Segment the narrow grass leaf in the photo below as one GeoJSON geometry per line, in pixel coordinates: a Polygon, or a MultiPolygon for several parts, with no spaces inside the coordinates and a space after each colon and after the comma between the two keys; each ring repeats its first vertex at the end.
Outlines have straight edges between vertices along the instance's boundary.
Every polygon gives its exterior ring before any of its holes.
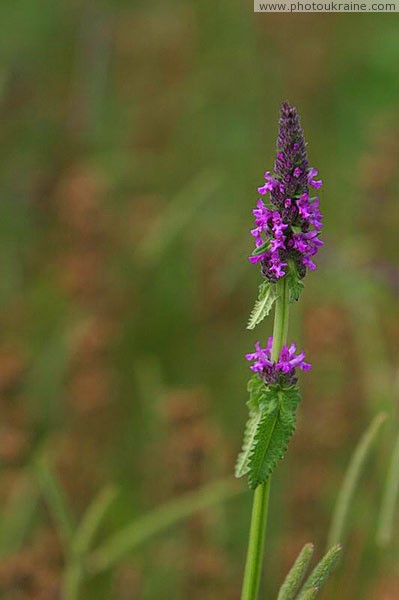
{"type": "Polygon", "coordinates": [[[85,558],[103,518],[116,496],[116,489],[110,486],[108,486],[100,492],[90,505],[77,528],[71,544],[69,555],[64,573],[61,596],[63,600],[77,600],[79,597],[81,584],[83,579],[84,573],[85,558]]]}
{"type": "Polygon", "coordinates": [[[18,551],[21,547],[27,534],[31,527],[38,507],[39,495],[37,484],[30,475],[23,473],[22,477],[16,482],[15,488],[12,492],[10,498],[1,515],[0,538],[0,556],[7,556],[18,551]]]}
{"type": "MultiPolygon", "coordinates": [[[[314,588],[319,591],[336,568],[343,548],[338,544],[331,548],[321,560],[314,569],[305,583],[300,593],[297,598],[297,600],[304,600],[308,598],[307,594],[314,588]]],[[[312,594],[310,597],[313,598],[312,594]]]]}
{"type": "Polygon", "coordinates": [[[228,499],[242,492],[242,488],[229,479],[208,485],[197,491],[186,494],[162,506],[135,520],[104,542],[91,556],[89,562],[89,568],[94,573],[99,573],[111,567],[121,561],[139,546],[153,536],[190,516],[197,511],[203,510],[228,499]]]}
{"type": "Polygon", "coordinates": [[[62,489],[45,460],[39,458],[34,465],[35,472],[46,501],[66,547],[69,548],[71,543],[74,529],[74,522],[62,489]]]}
{"type": "Polygon", "coordinates": [[[359,481],[367,459],[380,429],[386,418],[386,413],[379,413],[373,420],[360,439],[351,458],[339,493],[337,502],[334,511],[328,537],[328,547],[342,542],[345,535],[345,527],[347,519],[359,481]]]}
{"type": "Polygon", "coordinates": [[[102,520],[116,496],[116,489],[112,486],[107,486],[98,494],[85,513],[80,524],[78,526],[75,533],[72,545],[72,552],[76,555],[82,555],[89,549],[93,539],[97,532],[102,520]]]}
{"type": "Polygon", "coordinates": [[[163,256],[169,245],[184,231],[203,205],[214,197],[221,184],[221,179],[217,174],[211,171],[204,171],[197,176],[172,199],[164,215],[148,234],[137,250],[137,260],[151,264],[163,256]]]}
{"type": "Polygon", "coordinates": [[[305,576],[314,552],[314,545],[310,543],[304,546],[299,554],[280,589],[277,600],[294,600],[300,586],[305,576]]]}
{"type": "Polygon", "coordinates": [[[276,285],[272,284],[268,281],[264,281],[259,287],[258,298],[252,311],[247,325],[247,329],[254,329],[269,313],[278,296],[276,285]]]}
{"type": "Polygon", "coordinates": [[[383,495],[377,530],[377,543],[381,546],[387,546],[392,539],[394,531],[396,508],[398,503],[399,493],[399,434],[394,445],[383,495]]]}

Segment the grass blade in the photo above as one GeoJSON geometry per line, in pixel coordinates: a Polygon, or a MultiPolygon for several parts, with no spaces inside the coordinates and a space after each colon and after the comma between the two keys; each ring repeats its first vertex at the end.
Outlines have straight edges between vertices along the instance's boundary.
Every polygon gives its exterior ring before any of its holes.
{"type": "Polygon", "coordinates": [[[7,556],[18,551],[21,547],[26,534],[30,527],[34,518],[38,506],[39,494],[37,484],[33,481],[31,476],[23,473],[11,495],[11,496],[1,516],[0,541],[0,556],[7,556]]]}
{"type": "Polygon", "coordinates": [[[67,563],[64,576],[61,596],[63,600],[76,600],[79,596],[79,592],[84,573],[85,558],[93,539],[106,512],[115,498],[116,494],[115,488],[107,485],[97,496],[91,504],[84,515],[77,529],[71,545],[70,554],[67,563]]]}
{"type": "Polygon", "coordinates": [[[81,555],[87,552],[102,520],[116,496],[116,489],[111,486],[106,486],[97,496],[91,504],[84,515],[76,531],[72,545],[72,552],[76,555],[81,555]]]}
{"type": "Polygon", "coordinates": [[[395,511],[399,495],[399,436],[398,434],[393,450],[383,496],[377,531],[377,543],[381,546],[387,546],[392,539],[395,519],[395,511]]]}
{"type": "Polygon", "coordinates": [[[206,170],[202,172],[197,176],[172,199],[162,219],[155,225],[153,229],[137,249],[137,260],[152,264],[163,255],[168,247],[188,225],[196,216],[200,209],[215,196],[222,183],[221,179],[215,172],[206,170]]]}
{"type": "Polygon", "coordinates": [[[387,416],[385,413],[379,413],[373,420],[362,436],[357,445],[349,463],[337,500],[328,536],[328,548],[343,541],[345,526],[350,508],[353,500],[354,494],[358,485],[361,474],[378,433],[387,416]]]}
{"type": "Polygon", "coordinates": [[[89,562],[89,567],[92,572],[99,573],[111,567],[128,555],[141,544],[154,535],[186,518],[196,511],[202,510],[219,503],[242,492],[244,489],[229,479],[208,485],[197,491],[188,493],[181,497],[171,501],[164,505],[135,520],[120,531],[112,536],[91,555],[89,562]]]}
{"type": "Polygon", "coordinates": [[[304,546],[299,554],[280,589],[277,600],[294,600],[296,594],[305,576],[314,552],[314,545],[309,543],[304,546]]]}
{"type": "Polygon", "coordinates": [[[310,598],[316,597],[311,595],[312,590],[317,593],[321,588],[335,569],[338,563],[341,554],[342,548],[340,545],[336,545],[331,548],[316,566],[307,580],[296,600],[308,600],[310,593],[310,598]]]}
{"type": "Polygon", "coordinates": [[[63,491],[48,465],[44,459],[38,459],[34,466],[36,475],[45,498],[66,548],[69,548],[71,543],[74,529],[74,522],[71,514],[63,491]]]}

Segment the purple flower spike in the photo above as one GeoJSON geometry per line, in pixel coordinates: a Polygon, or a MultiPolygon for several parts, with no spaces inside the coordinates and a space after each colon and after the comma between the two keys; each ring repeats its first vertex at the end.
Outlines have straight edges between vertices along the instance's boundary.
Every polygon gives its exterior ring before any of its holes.
{"type": "Polygon", "coordinates": [[[277,362],[271,360],[271,353],[273,341],[273,337],[269,337],[266,348],[261,348],[259,340],[255,345],[255,352],[246,354],[246,360],[253,362],[250,368],[253,372],[257,373],[262,380],[268,385],[278,384],[288,386],[295,384],[297,380],[296,373],[296,368],[306,371],[311,369],[310,363],[305,362],[305,352],[296,353],[297,349],[294,343],[289,346],[283,346],[277,362]]]}
{"type": "Polygon", "coordinates": [[[306,270],[316,268],[311,258],[322,244],[318,236],[322,227],[322,216],[319,209],[319,198],[309,196],[309,186],[316,189],[321,187],[323,181],[315,179],[318,174],[317,170],[309,167],[306,150],[306,144],[296,109],[284,101],[281,108],[280,124],[277,145],[277,152],[273,173],[265,172],[265,184],[257,189],[264,198],[258,200],[257,207],[254,211],[256,228],[250,231],[255,238],[256,249],[268,242],[266,252],[253,254],[249,259],[252,264],[260,263],[263,276],[273,283],[287,274],[289,259],[294,263],[300,277],[304,277],[306,270]]]}

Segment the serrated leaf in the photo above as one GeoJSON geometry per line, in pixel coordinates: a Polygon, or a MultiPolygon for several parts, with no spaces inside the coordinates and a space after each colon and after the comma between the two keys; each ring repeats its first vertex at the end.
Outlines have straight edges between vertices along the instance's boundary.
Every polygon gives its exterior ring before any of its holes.
{"type": "Polygon", "coordinates": [[[343,548],[339,545],[336,545],[331,548],[316,566],[307,580],[298,596],[297,600],[307,600],[309,592],[313,587],[320,590],[337,566],[343,548]]]}
{"type": "Polygon", "coordinates": [[[252,311],[247,325],[247,329],[254,329],[256,325],[260,323],[269,313],[275,301],[278,297],[275,284],[272,284],[268,281],[264,281],[259,287],[258,298],[252,311]]]}
{"type": "Polygon", "coordinates": [[[309,543],[304,546],[294,563],[280,589],[277,600],[294,600],[296,594],[305,576],[314,552],[314,545],[309,543]]]}
{"type": "Polygon", "coordinates": [[[235,467],[235,475],[238,479],[249,472],[249,458],[252,451],[254,440],[259,422],[262,416],[262,412],[259,408],[258,410],[251,411],[245,427],[243,444],[241,452],[239,453],[235,467]]]}
{"type": "Polygon", "coordinates": [[[291,259],[289,262],[289,268],[286,276],[288,285],[289,293],[289,301],[290,303],[294,302],[298,300],[304,287],[303,280],[299,276],[297,268],[294,262],[291,259]]]}
{"type": "Polygon", "coordinates": [[[277,426],[279,419],[279,409],[277,406],[273,411],[264,413],[256,429],[253,443],[248,463],[249,483],[250,487],[254,489],[259,485],[267,480],[272,470],[275,466],[279,458],[274,451],[275,448],[281,446],[281,442],[284,438],[281,426],[277,426]]]}
{"type": "Polygon", "coordinates": [[[267,389],[267,404],[257,426],[248,463],[249,469],[248,473],[250,486],[253,490],[268,479],[278,462],[284,455],[288,447],[289,441],[295,431],[296,419],[296,407],[300,400],[300,395],[297,387],[285,388],[278,388],[274,386],[267,389]]]}
{"type": "Polygon", "coordinates": [[[264,398],[266,394],[266,388],[264,383],[257,375],[253,375],[248,383],[247,389],[249,393],[249,399],[247,403],[249,410],[249,416],[245,428],[242,450],[238,456],[235,468],[235,475],[238,479],[248,472],[248,460],[251,453],[257,426],[262,415],[262,411],[261,407],[264,403],[264,398]]]}
{"type": "Polygon", "coordinates": [[[265,403],[267,399],[267,395],[268,389],[258,375],[253,375],[250,379],[247,386],[247,390],[249,393],[249,399],[247,403],[249,407],[250,411],[255,410],[261,408],[261,405],[265,403]]]}

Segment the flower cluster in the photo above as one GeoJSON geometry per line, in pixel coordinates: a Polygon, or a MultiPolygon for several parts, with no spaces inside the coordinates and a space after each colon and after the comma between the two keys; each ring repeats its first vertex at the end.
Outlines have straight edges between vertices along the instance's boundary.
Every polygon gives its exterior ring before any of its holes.
{"type": "Polygon", "coordinates": [[[255,239],[255,251],[249,259],[252,263],[260,262],[263,275],[272,282],[284,276],[290,260],[294,263],[300,278],[305,276],[307,267],[313,271],[316,267],[312,259],[323,242],[318,238],[322,225],[322,216],[319,209],[319,198],[310,196],[309,187],[319,189],[323,182],[317,179],[317,169],[309,168],[306,151],[306,145],[296,109],[285,102],[281,109],[280,127],[277,143],[277,155],[274,167],[274,173],[265,172],[266,183],[257,189],[260,194],[269,198],[269,206],[260,198],[257,203],[257,207],[253,212],[255,219],[255,228],[250,231],[255,239]]]}
{"type": "Polygon", "coordinates": [[[296,355],[296,346],[293,342],[289,347],[283,345],[278,361],[272,361],[271,356],[273,337],[269,337],[266,348],[261,348],[259,341],[255,345],[255,352],[246,354],[246,359],[253,362],[250,369],[259,375],[259,376],[267,385],[278,384],[285,386],[293,385],[297,380],[295,375],[297,367],[304,371],[311,369],[311,365],[304,361],[305,355],[303,351],[296,355]]]}

